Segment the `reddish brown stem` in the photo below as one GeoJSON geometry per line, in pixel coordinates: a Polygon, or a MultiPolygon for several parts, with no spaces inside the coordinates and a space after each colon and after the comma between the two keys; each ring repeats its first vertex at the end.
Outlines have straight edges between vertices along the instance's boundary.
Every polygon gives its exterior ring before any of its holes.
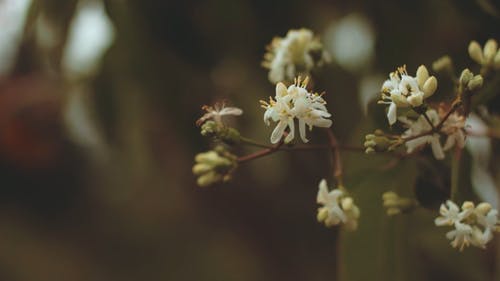
{"type": "Polygon", "coordinates": [[[332,154],[333,170],[333,174],[337,181],[338,186],[343,186],[343,172],[342,163],[339,150],[338,147],[338,142],[332,130],[328,129],[327,128],[327,133],[329,138],[330,146],[332,154]]]}

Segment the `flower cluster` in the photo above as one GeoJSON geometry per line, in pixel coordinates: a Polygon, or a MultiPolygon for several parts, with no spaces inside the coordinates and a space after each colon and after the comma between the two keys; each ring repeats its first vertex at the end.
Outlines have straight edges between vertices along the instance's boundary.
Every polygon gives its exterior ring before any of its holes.
{"type": "Polygon", "coordinates": [[[471,41],[468,47],[468,51],[471,58],[476,62],[484,67],[493,69],[498,70],[500,69],[500,52],[497,42],[493,39],[489,39],[485,44],[483,50],[480,45],[477,41],[471,41]]]}
{"type": "Polygon", "coordinates": [[[464,130],[465,124],[465,117],[462,116],[455,112],[449,115],[438,132],[426,133],[431,131],[440,124],[446,113],[441,107],[439,113],[433,109],[429,109],[415,120],[405,117],[400,117],[398,120],[404,124],[408,129],[402,135],[403,139],[408,139],[405,143],[407,148],[407,152],[411,153],[416,150],[427,144],[431,145],[432,151],[435,158],[440,160],[445,158],[444,151],[448,150],[455,146],[463,148],[465,144],[465,134],[464,130]],[[444,147],[442,146],[440,138],[442,133],[447,136],[444,147]]]}
{"type": "Polygon", "coordinates": [[[198,176],[197,183],[200,187],[205,187],[220,182],[228,182],[231,178],[231,173],[237,168],[237,158],[226,150],[223,146],[217,146],[215,149],[207,152],[197,154],[195,158],[196,163],[193,167],[193,173],[198,176]]]}
{"type": "Polygon", "coordinates": [[[278,123],[271,135],[271,143],[278,143],[282,138],[287,128],[290,128],[283,142],[287,143],[291,142],[295,136],[295,118],[298,119],[299,134],[303,142],[308,142],[306,135],[306,124],[311,131],[313,126],[329,128],[332,124],[332,121],[328,119],[331,115],[328,111],[325,105],[326,103],[322,96],[316,93],[310,93],[306,88],[308,82],[308,78],[302,81],[299,76],[295,81],[295,83],[287,87],[281,82],[276,85],[276,91],[275,98],[270,97],[269,102],[261,101],[262,107],[266,110],[264,114],[264,122],[269,126],[271,120],[278,123]]]}
{"type": "Polygon", "coordinates": [[[386,209],[387,215],[392,216],[407,212],[413,209],[419,205],[416,200],[404,197],[401,197],[396,193],[392,191],[389,191],[382,194],[383,205],[386,209]]]}
{"type": "Polygon", "coordinates": [[[317,218],[319,222],[323,222],[328,227],[329,227],[343,223],[347,230],[356,230],[358,225],[358,219],[360,215],[359,208],[354,203],[352,198],[346,195],[343,189],[334,189],[328,192],[328,187],[325,179],[322,179],[319,184],[319,188],[317,196],[317,203],[323,205],[323,207],[318,208],[317,218]]]}
{"type": "Polygon", "coordinates": [[[464,247],[471,245],[484,249],[486,244],[493,239],[493,232],[500,232],[500,222],[498,218],[498,210],[492,208],[492,206],[488,203],[483,202],[476,206],[471,201],[465,201],[460,209],[453,201],[449,200],[445,204],[441,204],[440,211],[441,216],[435,219],[435,224],[438,226],[455,226],[454,230],[447,232],[446,237],[451,240],[451,245],[455,248],[459,248],[461,252],[464,247]]]}
{"type": "Polygon", "coordinates": [[[389,106],[387,114],[389,124],[392,125],[397,121],[397,108],[413,107],[417,107],[423,104],[424,99],[434,94],[437,88],[437,80],[434,76],[430,76],[426,67],[422,65],[417,70],[416,77],[408,75],[405,66],[400,67],[389,75],[389,79],[384,82],[381,91],[381,97],[380,104],[388,104],[389,106]]]}
{"type": "Polygon", "coordinates": [[[289,30],[285,38],[275,37],[267,48],[267,52],[262,63],[264,67],[269,69],[268,77],[272,84],[282,81],[291,81],[300,74],[308,75],[313,68],[321,65],[329,60],[327,53],[323,51],[323,47],[320,41],[316,38],[311,30],[303,28],[296,30],[289,30]]]}

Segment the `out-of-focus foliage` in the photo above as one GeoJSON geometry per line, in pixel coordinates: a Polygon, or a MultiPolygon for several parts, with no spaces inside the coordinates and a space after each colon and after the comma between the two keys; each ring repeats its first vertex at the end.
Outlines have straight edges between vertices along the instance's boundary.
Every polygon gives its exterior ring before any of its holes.
{"type": "MultiPolygon", "coordinates": [[[[346,233],[326,229],[315,221],[317,181],[329,173],[329,160],[321,153],[278,154],[249,164],[238,170],[234,182],[209,189],[198,189],[191,174],[193,156],[207,147],[194,124],[201,114],[200,106],[225,97],[246,110],[237,126],[247,135],[259,136],[266,141],[270,131],[264,126],[258,101],[274,94],[274,86],[268,83],[266,71],[260,67],[265,45],[275,36],[284,36],[290,28],[308,27],[324,38],[347,16],[363,17],[373,43],[361,65],[345,69],[345,61],[335,61],[319,75],[314,88],[325,90],[334,129],[342,141],[362,145],[362,133],[386,123],[381,107],[367,106],[367,112],[381,117],[369,124],[360,106],[358,85],[365,77],[393,71],[394,66],[405,64],[412,70],[421,64],[429,65],[442,54],[449,54],[460,67],[468,64],[466,45],[473,39],[483,42],[488,38],[500,39],[499,20],[490,10],[495,1],[289,1],[211,0],[207,1],[57,0],[27,0],[29,7],[17,40],[6,36],[7,27],[23,17],[13,12],[17,0],[0,0],[0,34],[16,47],[9,54],[5,42],[0,42],[0,216],[0,280],[332,280],[338,270],[342,280],[499,280],[500,245],[483,250],[469,249],[462,255],[450,248],[443,231],[433,226],[434,212],[424,209],[405,217],[387,218],[379,196],[388,189],[411,193],[419,166],[409,160],[399,162],[396,170],[389,159],[346,154],[346,185],[359,200],[361,211],[360,226],[358,232],[346,233]],[[69,60],[68,49],[72,24],[90,4],[102,8],[80,32],[85,33],[81,59],[69,60]]],[[[499,96],[489,103],[490,112],[499,113],[499,96]]],[[[312,132],[310,139],[322,139],[323,134],[312,132]]],[[[498,159],[498,151],[493,151],[492,159],[498,159]]]]}

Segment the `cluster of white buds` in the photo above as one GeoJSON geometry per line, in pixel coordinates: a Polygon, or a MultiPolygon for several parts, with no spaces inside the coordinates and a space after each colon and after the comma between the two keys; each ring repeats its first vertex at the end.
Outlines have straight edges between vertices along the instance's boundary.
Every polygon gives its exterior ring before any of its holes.
{"type": "Polygon", "coordinates": [[[476,206],[472,202],[468,201],[464,202],[461,209],[452,201],[448,200],[446,204],[442,204],[440,208],[440,216],[434,220],[437,226],[455,226],[454,230],[447,232],[446,237],[451,240],[451,245],[455,248],[459,248],[461,252],[464,247],[471,245],[484,249],[486,244],[493,239],[494,232],[500,232],[500,222],[498,218],[498,210],[492,208],[492,206],[488,203],[483,202],[476,206]]]}
{"type": "Polygon", "coordinates": [[[378,152],[391,151],[401,144],[400,138],[390,137],[385,135],[383,131],[376,129],[373,134],[367,134],[365,137],[364,148],[365,146],[365,153],[369,154],[372,153],[378,152]]]}
{"type": "Polygon", "coordinates": [[[401,197],[393,191],[389,191],[382,194],[383,205],[386,209],[387,215],[392,216],[407,212],[415,208],[418,204],[416,200],[409,198],[401,197]]]}
{"type": "Polygon", "coordinates": [[[417,70],[416,77],[408,75],[405,66],[400,67],[389,75],[389,79],[384,82],[381,91],[381,100],[377,103],[382,104],[388,104],[389,106],[387,114],[389,124],[392,125],[397,121],[397,108],[416,107],[421,106],[424,100],[434,94],[437,88],[437,80],[434,76],[430,76],[426,67],[422,65],[417,70]]]}
{"type": "Polygon", "coordinates": [[[194,174],[198,176],[197,183],[200,187],[205,187],[220,182],[228,182],[231,178],[231,173],[237,168],[237,157],[230,153],[222,146],[218,146],[214,149],[207,152],[197,154],[195,157],[195,164],[192,169],[194,174]]]}
{"type": "Polygon", "coordinates": [[[357,229],[358,225],[358,219],[360,215],[360,210],[354,203],[353,199],[345,194],[344,188],[339,188],[328,191],[327,181],[323,178],[319,184],[319,188],[317,196],[317,203],[323,205],[322,207],[318,208],[317,218],[318,222],[324,223],[328,227],[329,227],[343,223],[346,229],[352,231],[357,229]]]}
{"type": "Polygon", "coordinates": [[[476,75],[473,74],[470,70],[466,68],[462,72],[459,78],[459,85],[463,92],[463,89],[465,89],[472,92],[478,90],[482,87],[483,83],[483,78],[480,74],[476,75]]]}
{"type": "Polygon", "coordinates": [[[320,94],[308,92],[306,88],[308,81],[308,77],[302,81],[299,76],[293,84],[287,88],[283,83],[279,82],[276,86],[275,100],[271,96],[268,102],[260,100],[262,107],[266,110],[264,114],[264,122],[270,126],[270,120],[278,123],[271,135],[271,143],[278,143],[282,138],[287,128],[289,128],[288,134],[285,138],[285,143],[291,142],[295,136],[295,118],[298,119],[299,133],[303,142],[308,142],[306,135],[306,124],[311,131],[313,126],[322,127],[331,127],[332,121],[328,119],[331,115],[327,110],[325,101],[320,94]]]}
{"type": "Polygon", "coordinates": [[[329,61],[329,57],[323,49],[321,42],[316,38],[311,30],[303,28],[296,30],[289,30],[285,38],[275,37],[267,47],[267,52],[264,57],[263,66],[269,70],[268,79],[274,84],[281,81],[292,81],[296,76],[303,75],[308,75],[312,69],[321,65],[329,61]]]}
{"type": "Polygon", "coordinates": [[[455,145],[461,148],[464,148],[466,135],[464,130],[465,126],[465,117],[455,112],[449,115],[438,132],[426,133],[431,131],[433,127],[437,127],[446,114],[444,110],[440,109],[439,113],[433,109],[429,109],[415,120],[405,117],[400,117],[398,120],[402,122],[408,129],[403,133],[402,138],[411,139],[405,142],[407,148],[407,152],[410,153],[430,143],[433,154],[436,159],[440,160],[445,158],[444,151],[448,150],[455,146],[455,145]],[[441,143],[441,134],[445,134],[446,138],[444,148],[441,143]]]}
{"type": "Polygon", "coordinates": [[[489,69],[493,69],[497,70],[500,69],[500,52],[497,42],[493,39],[489,39],[485,44],[483,50],[480,45],[477,41],[471,41],[468,47],[468,52],[471,58],[476,62],[482,66],[489,69]]]}

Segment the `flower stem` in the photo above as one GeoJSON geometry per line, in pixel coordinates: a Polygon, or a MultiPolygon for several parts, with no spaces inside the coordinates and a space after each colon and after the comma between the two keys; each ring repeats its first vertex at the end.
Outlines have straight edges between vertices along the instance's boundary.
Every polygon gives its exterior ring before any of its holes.
{"type": "Polygon", "coordinates": [[[256,152],[245,156],[239,157],[237,161],[239,162],[237,163],[242,163],[246,162],[262,157],[266,156],[275,152],[279,150],[279,148],[283,145],[284,141],[282,139],[280,142],[273,146],[256,152]]]}
{"type": "Polygon", "coordinates": [[[338,142],[336,137],[331,129],[327,129],[327,132],[329,140],[332,155],[333,169],[333,174],[336,180],[337,180],[337,184],[339,188],[343,188],[343,170],[342,163],[339,150],[338,147],[338,142]]]}
{"type": "Polygon", "coordinates": [[[462,154],[462,149],[457,147],[455,150],[451,164],[451,183],[450,198],[451,200],[456,202],[456,199],[459,187],[460,167],[461,158],[462,154]]]}

